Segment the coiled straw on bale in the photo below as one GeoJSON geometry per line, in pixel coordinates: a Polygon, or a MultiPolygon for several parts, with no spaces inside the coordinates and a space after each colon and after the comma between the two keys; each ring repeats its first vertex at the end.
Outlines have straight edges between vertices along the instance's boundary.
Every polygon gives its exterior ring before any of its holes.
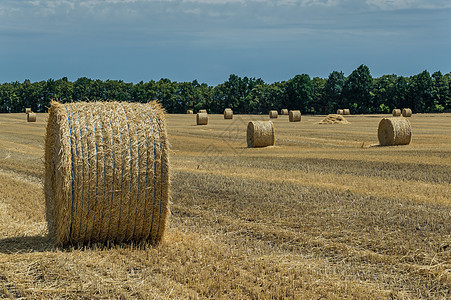
{"type": "Polygon", "coordinates": [[[281,115],[288,115],[289,113],[288,109],[281,109],[281,115]]]}
{"type": "Polygon", "coordinates": [[[378,133],[378,137],[380,145],[384,146],[401,145],[408,145],[411,141],[411,127],[410,123],[407,119],[403,118],[384,118],[379,122],[378,133]]]}
{"type": "Polygon", "coordinates": [[[27,114],[31,112],[32,112],[31,109],[32,108],[25,108],[25,113],[27,114]]]}
{"type": "Polygon", "coordinates": [[[193,114],[193,110],[188,110],[187,109],[186,114],[193,114]]]}
{"type": "Polygon", "coordinates": [[[278,114],[277,110],[270,110],[269,115],[270,118],[278,118],[278,114]]]}
{"type": "Polygon", "coordinates": [[[341,115],[345,114],[344,113],[343,109],[338,109],[336,114],[341,115]]]}
{"type": "Polygon", "coordinates": [[[300,122],[301,120],[301,114],[300,110],[290,110],[289,113],[289,121],[292,122],[300,122]]]}
{"type": "Polygon", "coordinates": [[[206,113],[197,113],[196,118],[196,124],[199,125],[207,125],[208,123],[208,114],[206,113]]]}
{"type": "Polygon", "coordinates": [[[401,110],[399,109],[393,109],[392,111],[392,115],[395,116],[401,116],[401,110]]]}
{"type": "Polygon", "coordinates": [[[402,116],[405,117],[411,117],[412,115],[412,110],[409,108],[403,108],[402,112],[402,116]]]}
{"type": "Polygon", "coordinates": [[[28,112],[30,113],[27,113],[27,122],[36,122],[36,114],[32,112],[28,112]]]}
{"type": "Polygon", "coordinates": [[[233,113],[232,109],[228,108],[227,107],[224,111],[224,119],[233,119],[233,113]]]}
{"type": "Polygon", "coordinates": [[[275,129],[273,123],[270,121],[252,121],[248,123],[247,132],[247,144],[249,148],[271,146],[275,144],[275,129]]]}
{"type": "Polygon", "coordinates": [[[49,113],[45,143],[45,189],[46,211],[49,233],[57,245],[108,242],[148,241],[155,243],[161,240],[166,227],[169,210],[169,164],[168,160],[169,144],[167,137],[164,111],[156,101],[145,104],[110,102],[77,103],[63,104],[52,102],[49,113]]]}
{"type": "Polygon", "coordinates": [[[350,115],[350,109],[343,109],[343,115],[350,115]]]}
{"type": "Polygon", "coordinates": [[[207,110],[206,109],[202,109],[197,112],[199,113],[207,113],[207,110]]]}

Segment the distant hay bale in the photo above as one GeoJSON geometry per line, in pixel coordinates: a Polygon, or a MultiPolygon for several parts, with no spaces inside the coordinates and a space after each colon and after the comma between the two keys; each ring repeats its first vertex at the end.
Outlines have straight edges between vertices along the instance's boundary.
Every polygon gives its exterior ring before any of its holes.
{"type": "Polygon", "coordinates": [[[343,109],[343,115],[350,115],[350,109],[343,109]]]}
{"type": "Polygon", "coordinates": [[[228,108],[227,107],[224,111],[224,119],[233,119],[233,113],[232,109],[228,108]]]}
{"type": "Polygon", "coordinates": [[[247,129],[247,144],[249,148],[262,147],[271,146],[275,144],[275,129],[273,123],[270,121],[249,121],[247,129]]]}
{"type": "Polygon", "coordinates": [[[193,110],[188,110],[187,109],[186,114],[193,114],[193,110]]]}
{"type": "Polygon", "coordinates": [[[281,109],[281,115],[288,115],[289,113],[288,109],[281,109]]]}
{"type": "Polygon", "coordinates": [[[197,113],[196,118],[196,124],[199,125],[207,125],[208,123],[208,114],[206,113],[197,113]]]}
{"type": "Polygon", "coordinates": [[[111,102],[80,102],[63,104],[52,102],[49,111],[45,143],[45,182],[46,216],[50,236],[57,245],[115,242],[146,241],[157,243],[162,239],[169,213],[169,143],[167,137],[164,109],[155,101],[146,104],[111,102]]]}
{"type": "Polygon", "coordinates": [[[270,110],[269,115],[270,118],[278,118],[278,114],[277,110],[270,110]]]}
{"type": "Polygon", "coordinates": [[[410,123],[407,119],[403,118],[384,118],[379,122],[378,133],[378,137],[380,145],[384,146],[401,145],[408,145],[411,141],[411,127],[410,123]]]}
{"type": "Polygon", "coordinates": [[[317,124],[349,124],[349,122],[341,115],[334,114],[331,114],[317,124]]]}
{"type": "Polygon", "coordinates": [[[301,120],[301,114],[300,110],[290,110],[289,113],[289,121],[292,122],[300,122],[301,120]]]}
{"type": "Polygon", "coordinates": [[[31,109],[32,108],[25,108],[25,113],[27,114],[31,112],[32,112],[31,109]]]}
{"type": "Polygon", "coordinates": [[[402,112],[402,116],[405,117],[411,117],[412,115],[412,110],[409,108],[403,108],[402,112]]]}
{"type": "Polygon", "coordinates": [[[206,109],[202,109],[197,112],[199,113],[207,113],[207,110],[206,109]]]}
{"type": "Polygon", "coordinates": [[[336,114],[339,115],[343,115],[344,113],[343,109],[338,109],[336,114]]]}
{"type": "Polygon", "coordinates": [[[27,114],[27,122],[36,122],[36,113],[30,112],[28,113],[27,114]]]}
{"type": "Polygon", "coordinates": [[[399,109],[393,109],[392,111],[392,115],[398,117],[396,116],[401,116],[401,110],[399,109]]]}

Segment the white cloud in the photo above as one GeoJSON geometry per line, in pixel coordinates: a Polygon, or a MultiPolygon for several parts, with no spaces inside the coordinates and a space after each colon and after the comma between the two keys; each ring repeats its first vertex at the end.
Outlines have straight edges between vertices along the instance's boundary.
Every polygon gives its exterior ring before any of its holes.
{"type": "Polygon", "coordinates": [[[414,0],[366,0],[366,2],[369,6],[378,8],[382,10],[388,10],[411,9],[442,9],[451,8],[451,2],[448,0],[434,0],[430,1],[414,0]]]}

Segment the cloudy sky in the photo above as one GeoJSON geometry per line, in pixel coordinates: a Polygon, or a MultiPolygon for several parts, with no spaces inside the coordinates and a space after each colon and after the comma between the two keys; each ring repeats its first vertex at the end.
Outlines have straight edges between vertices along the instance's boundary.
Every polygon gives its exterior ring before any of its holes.
{"type": "Polygon", "coordinates": [[[35,81],[67,77],[72,81],[84,76],[94,79],[114,79],[135,82],[168,78],[174,81],[191,81],[195,79],[213,85],[223,82],[232,74],[260,78],[269,83],[290,79],[295,75],[304,73],[325,78],[333,71],[343,71],[346,76],[361,64],[366,64],[375,78],[388,73],[406,76],[417,74],[424,70],[451,73],[451,0],[194,0],[0,0],[0,83],[29,79],[35,81]]]}

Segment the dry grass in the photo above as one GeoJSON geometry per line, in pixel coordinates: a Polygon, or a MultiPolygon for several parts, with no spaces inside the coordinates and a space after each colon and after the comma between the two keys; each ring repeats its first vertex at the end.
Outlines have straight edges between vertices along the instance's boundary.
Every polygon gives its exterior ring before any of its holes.
{"type": "Polygon", "coordinates": [[[76,249],[53,248],[46,238],[43,186],[43,139],[46,115],[39,114],[36,123],[23,123],[23,114],[0,115],[0,297],[49,298],[188,298],[257,299],[261,298],[396,299],[434,298],[443,299],[451,297],[451,131],[451,114],[431,115],[416,114],[411,120],[413,135],[411,145],[395,147],[367,147],[377,143],[377,130],[380,119],[387,116],[349,116],[350,125],[344,126],[326,126],[317,124],[325,116],[303,116],[303,123],[292,124],[282,119],[272,119],[278,135],[276,146],[267,148],[246,148],[246,126],[250,120],[267,120],[268,116],[250,116],[236,115],[233,121],[223,119],[223,115],[210,115],[209,127],[195,126],[190,115],[169,115],[167,119],[169,137],[172,145],[172,218],[164,242],[157,247],[125,245],[76,249]]]}

